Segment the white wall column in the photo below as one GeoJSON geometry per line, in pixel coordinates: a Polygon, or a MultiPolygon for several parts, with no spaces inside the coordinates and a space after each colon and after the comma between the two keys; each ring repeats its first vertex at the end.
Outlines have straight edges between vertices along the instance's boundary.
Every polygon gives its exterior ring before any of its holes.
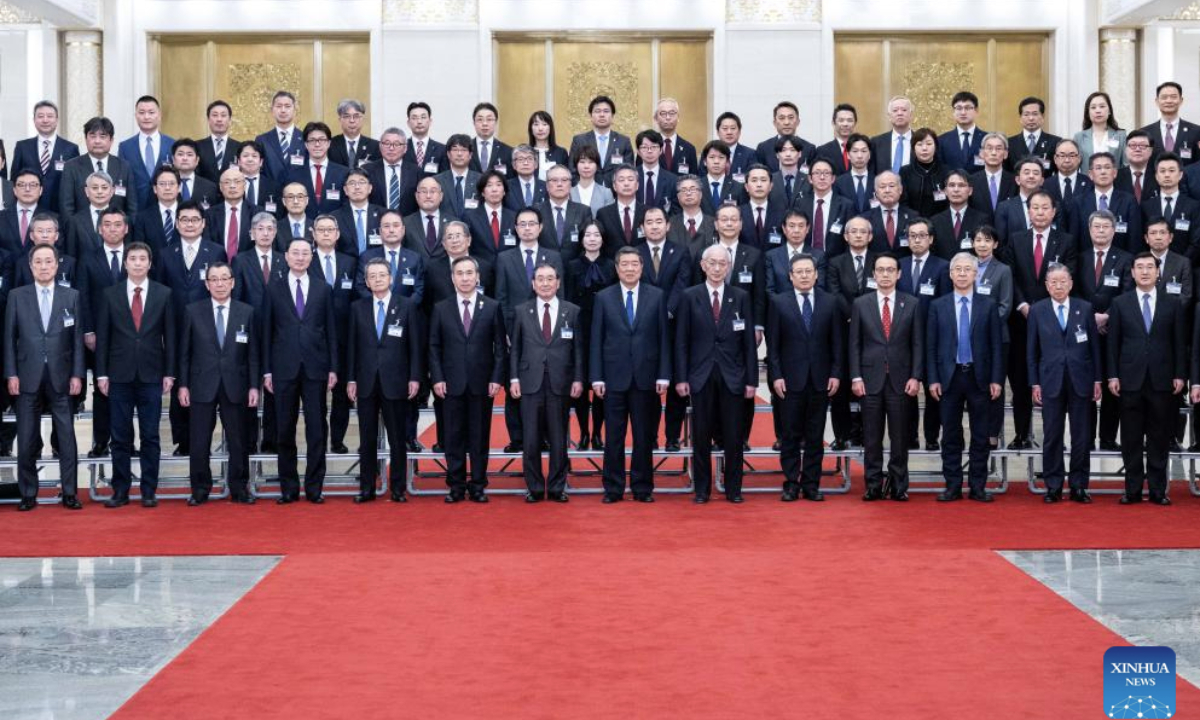
{"type": "Polygon", "coordinates": [[[87,120],[103,113],[102,96],[103,88],[102,35],[99,31],[87,30],[77,30],[64,32],[65,62],[65,105],[64,120],[60,125],[60,133],[79,144],[83,142],[82,128],[87,120]]]}

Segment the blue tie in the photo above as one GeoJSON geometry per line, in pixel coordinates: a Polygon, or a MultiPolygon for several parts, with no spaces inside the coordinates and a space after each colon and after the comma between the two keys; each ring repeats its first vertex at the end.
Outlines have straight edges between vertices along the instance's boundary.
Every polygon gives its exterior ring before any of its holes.
{"type": "Polygon", "coordinates": [[[290,133],[286,133],[280,132],[280,151],[286,162],[287,156],[290,146],[290,133]]]}
{"type": "Polygon", "coordinates": [[[165,210],[164,213],[163,225],[164,235],[168,243],[172,242],[174,239],[174,226],[171,210],[165,210]]]}
{"type": "Polygon", "coordinates": [[[382,337],[385,324],[385,312],[383,300],[378,300],[377,303],[376,324],[377,338],[381,339],[382,337]]]}
{"type": "Polygon", "coordinates": [[[598,137],[598,149],[602,167],[606,164],[607,158],[607,153],[608,135],[603,135],[598,137]]]}
{"type": "Polygon", "coordinates": [[[812,307],[809,293],[803,293],[802,318],[806,328],[806,330],[811,330],[812,312],[812,307]]]}
{"type": "Polygon", "coordinates": [[[531,182],[524,182],[524,200],[526,206],[530,206],[533,204],[532,197],[531,182]]]}
{"type": "Polygon", "coordinates": [[[182,198],[186,201],[191,199],[191,193],[189,185],[190,179],[182,179],[182,198]]]}
{"type": "Polygon", "coordinates": [[[856,206],[859,212],[865,212],[867,204],[865,182],[865,176],[858,175],[860,176],[856,176],[857,185],[856,192],[856,206]]]}
{"type": "Polygon", "coordinates": [[[398,251],[394,250],[389,251],[390,255],[390,263],[391,274],[394,278],[397,273],[397,252],[398,251]]]}
{"type": "Polygon", "coordinates": [[[327,283],[331,288],[334,284],[334,271],[332,263],[332,257],[326,254],[324,261],[324,272],[327,283]]]}
{"type": "Polygon", "coordinates": [[[1143,293],[1142,312],[1146,333],[1149,334],[1152,322],[1152,315],[1150,305],[1150,293],[1143,293]]]}
{"type": "Polygon", "coordinates": [[[1067,324],[1065,313],[1065,305],[1058,305],[1058,319],[1061,330],[1065,332],[1067,324]]]}
{"type": "Polygon", "coordinates": [[[525,252],[525,269],[529,283],[532,285],[534,274],[533,250],[526,249],[525,252]]]}
{"type": "Polygon", "coordinates": [[[712,204],[714,209],[720,206],[720,182],[714,182],[711,184],[712,188],[712,204]]]}
{"type": "Polygon", "coordinates": [[[144,152],[144,162],[148,176],[153,176],[154,170],[156,165],[152,139],[148,137],[146,140],[146,144],[144,152]]]}
{"type": "Polygon", "coordinates": [[[292,226],[293,234],[293,238],[298,238],[302,237],[300,226],[300,222],[293,222],[292,226]]]}
{"type": "Polygon", "coordinates": [[[463,186],[463,176],[456,176],[455,181],[455,190],[458,201],[458,205],[460,210],[465,207],[465,200],[463,186]]]}
{"type": "Polygon", "coordinates": [[[625,309],[628,323],[632,326],[634,322],[634,308],[633,291],[628,289],[625,304],[625,309]]]}
{"type": "Polygon", "coordinates": [[[970,326],[969,303],[967,297],[961,297],[960,302],[961,308],[958,323],[958,341],[957,364],[967,364],[972,363],[972,355],[970,335],[970,326]]]}
{"type": "Polygon", "coordinates": [[[219,347],[223,349],[225,340],[226,330],[226,322],[223,314],[225,309],[224,305],[218,305],[217,309],[216,328],[216,333],[219,347]]]}
{"type": "Polygon", "coordinates": [[[356,210],[357,218],[356,228],[358,249],[360,254],[364,252],[367,246],[366,227],[363,208],[356,210]]]}
{"type": "Polygon", "coordinates": [[[394,209],[398,208],[400,200],[399,165],[391,165],[392,173],[389,182],[389,194],[388,207],[394,209]]]}
{"type": "Polygon", "coordinates": [[[898,175],[902,167],[903,157],[903,146],[904,136],[898,136],[896,140],[896,145],[894,154],[892,170],[898,175]]]}

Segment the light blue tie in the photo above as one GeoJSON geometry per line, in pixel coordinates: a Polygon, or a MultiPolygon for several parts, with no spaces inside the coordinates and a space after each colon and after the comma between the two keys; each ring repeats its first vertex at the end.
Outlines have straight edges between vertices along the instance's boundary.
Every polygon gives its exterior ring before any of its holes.
{"type": "Polygon", "coordinates": [[[899,174],[903,163],[903,146],[904,136],[897,136],[892,169],[895,173],[899,174]]]}
{"type": "Polygon", "coordinates": [[[960,299],[961,307],[958,324],[958,341],[957,364],[968,364],[973,362],[972,357],[970,329],[969,301],[965,296],[960,299]]]}
{"type": "Polygon", "coordinates": [[[606,164],[607,158],[607,151],[608,135],[603,135],[598,137],[598,149],[602,167],[606,164]]]}
{"type": "Polygon", "coordinates": [[[324,261],[324,270],[327,283],[331,288],[334,284],[334,271],[332,261],[332,256],[326,254],[324,261]]]}
{"type": "Polygon", "coordinates": [[[1067,322],[1065,312],[1065,305],[1058,305],[1058,318],[1060,329],[1065,332],[1067,326],[1067,322]]]}
{"type": "Polygon", "coordinates": [[[217,309],[216,328],[216,333],[219,347],[223,349],[226,335],[226,322],[223,314],[225,309],[224,305],[218,305],[217,309]]]}
{"type": "Polygon", "coordinates": [[[156,162],[152,138],[148,137],[146,140],[146,144],[144,152],[144,162],[148,176],[152,177],[155,169],[156,162]]]}
{"type": "Polygon", "coordinates": [[[385,323],[385,313],[384,302],[378,299],[377,304],[376,322],[377,338],[381,339],[383,334],[385,323]]]}
{"type": "Polygon", "coordinates": [[[293,222],[292,228],[293,234],[293,238],[298,238],[302,237],[300,226],[300,222],[293,222]]]}
{"type": "Polygon", "coordinates": [[[357,234],[357,241],[360,255],[365,251],[367,239],[366,236],[366,227],[363,208],[356,210],[357,218],[356,228],[357,234]]]}
{"type": "Polygon", "coordinates": [[[391,274],[394,278],[397,273],[397,250],[389,250],[390,258],[389,262],[391,270],[391,274]]]}
{"type": "Polygon", "coordinates": [[[533,204],[532,198],[531,183],[526,181],[524,184],[524,195],[525,205],[529,206],[533,204]]]}
{"type": "Polygon", "coordinates": [[[50,292],[50,288],[43,288],[41,294],[40,313],[44,331],[48,332],[49,328],[51,312],[50,292]]]}
{"type": "Polygon", "coordinates": [[[400,200],[399,166],[397,165],[390,166],[392,170],[391,177],[389,181],[389,194],[388,207],[394,209],[398,208],[400,200]]]}
{"type": "Polygon", "coordinates": [[[634,307],[633,290],[628,290],[625,303],[625,309],[628,323],[632,326],[634,322],[634,307]]]}
{"type": "Polygon", "coordinates": [[[1152,322],[1152,316],[1150,304],[1150,293],[1143,293],[1142,311],[1143,319],[1147,335],[1150,331],[1152,322]]]}
{"type": "Polygon", "coordinates": [[[1099,199],[1099,205],[1098,209],[1102,211],[1107,211],[1108,209],[1107,194],[1102,194],[1099,199]]]}

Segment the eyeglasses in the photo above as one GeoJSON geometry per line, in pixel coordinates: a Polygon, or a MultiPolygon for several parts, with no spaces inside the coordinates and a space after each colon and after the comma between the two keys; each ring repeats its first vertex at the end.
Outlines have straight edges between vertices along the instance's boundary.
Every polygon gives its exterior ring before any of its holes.
{"type": "Polygon", "coordinates": [[[404,142],[396,141],[381,141],[379,144],[383,147],[396,148],[404,146],[405,144],[404,142]]]}
{"type": "Polygon", "coordinates": [[[1127,149],[1145,150],[1149,150],[1151,146],[1149,143],[1137,143],[1131,142],[1126,145],[1127,149]]]}
{"type": "Polygon", "coordinates": [[[1076,158],[1080,157],[1080,154],[1076,152],[1056,152],[1055,155],[1056,158],[1076,158]]]}
{"type": "Polygon", "coordinates": [[[176,221],[177,224],[186,224],[199,223],[203,221],[203,217],[188,215],[190,216],[177,216],[176,221]]]}
{"type": "Polygon", "coordinates": [[[830,171],[824,170],[816,170],[814,171],[810,171],[809,175],[812,177],[824,177],[831,176],[834,174],[830,171]]]}
{"type": "Polygon", "coordinates": [[[909,240],[916,239],[927,239],[931,236],[926,232],[914,232],[910,231],[908,234],[909,240]]]}
{"type": "Polygon", "coordinates": [[[32,181],[28,182],[20,182],[14,183],[14,187],[18,189],[35,189],[41,187],[40,182],[32,181]]]}
{"type": "Polygon", "coordinates": [[[339,116],[341,118],[349,120],[359,120],[363,119],[364,115],[357,113],[347,113],[339,116]]]}
{"type": "Polygon", "coordinates": [[[520,221],[514,224],[519,228],[535,228],[540,226],[540,223],[536,221],[520,221]]]}
{"type": "Polygon", "coordinates": [[[355,187],[362,187],[367,186],[370,184],[368,181],[360,179],[356,179],[354,180],[349,180],[344,183],[344,186],[348,188],[355,187]]]}
{"type": "Polygon", "coordinates": [[[305,194],[288,193],[281,196],[285,200],[296,200],[307,199],[307,195],[305,194]]]}
{"type": "Polygon", "coordinates": [[[895,267],[887,266],[876,266],[874,270],[875,273],[880,274],[887,275],[899,272],[899,268],[895,267]]]}
{"type": "Polygon", "coordinates": [[[953,110],[958,111],[964,111],[975,110],[976,106],[972,104],[961,103],[953,106],[953,110]]]}
{"type": "Polygon", "coordinates": [[[327,144],[331,141],[327,138],[312,138],[305,140],[305,144],[313,144],[318,145],[327,144]]]}

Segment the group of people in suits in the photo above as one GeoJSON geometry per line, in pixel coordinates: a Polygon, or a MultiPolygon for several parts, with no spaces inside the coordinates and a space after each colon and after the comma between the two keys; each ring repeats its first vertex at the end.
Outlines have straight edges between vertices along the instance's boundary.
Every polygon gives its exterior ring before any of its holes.
{"type": "Polygon", "coordinates": [[[322,504],[327,452],[344,455],[352,407],[359,422],[360,503],[376,499],[380,432],[388,436],[391,500],[404,503],[407,454],[426,450],[417,437],[419,411],[432,400],[450,501],[486,502],[492,406],[503,392],[508,453],[522,454],[529,502],[567,501],[568,448],[603,450],[604,502],[654,501],[654,451],[681,452],[690,404],[696,503],[711,499],[713,450],[724,453],[726,499],[738,504],[763,360],[786,501],[823,499],[819,484],[828,411],[837,451],[864,447],[867,501],[908,499],[908,452],[924,443],[942,455],[946,502],[963,497],[962,453],[968,452],[967,496],[986,503],[987,454],[999,447],[1007,381],[1014,410],[1013,450],[1033,450],[1032,408],[1042,405],[1047,500],[1088,501],[1087,448],[1123,452],[1129,481],[1124,500],[1166,502],[1166,454],[1179,447],[1183,424],[1147,422],[1148,414],[1179,413],[1186,390],[1200,404],[1200,324],[1194,323],[1191,271],[1200,258],[1199,128],[1181,118],[1182,88],[1171,81],[1156,88],[1161,120],[1134,132],[1121,129],[1103,92],[1089,96],[1082,131],[1069,140],[1045,132],[1045,104],[1033,96],[1018,104],[1022,133],[1009,137],[977,128],[978,97],[964,90],[951,99],[954,130],[914,129],[912,101],[899,96],[888,103],[889,132],[873,137],[857,133],[857,109],[840,103],[832,114],[833,139],[819,146],[799,136],[800,111],[785,100],[772,109],[775,134],[752,147],[741,143],[742,118],[724,111],[701,149],[676,133],[682,108],[670,97],[656,103],[653,128],[629,137],[616,130],[617,103],[601,94],[587,104],[591,128],[559,147],[551,114],[539,110],[528,118],[528,142],[512,147],[498,140],[499,109],[483,101],[472,110],[473,133],[432,139],[432,108],[422,101],[407,106],[407,131],[392,125],[376,139],[364,135],[366,108],[356,99],[338,103],[339,135],[319,120],[299,126],[296,96],[281,90],[271,100],[272,129],[248,141],[231,138],[232,108],[220,99],[207,106],[208,136],[197,140],[164,135],[159,101],[146,95],[134,104],[137,133],[117,144],[109,118],[89,119],[82,149],[58,135],[58,108],[42,101],[32,111],[37,135],[17,143],[12,164],[13,200],[0,214],[0,303],[6,304],[3,350],[16,427],[0,426],[0,454],[16,439],[23,511],[36,505],[41,412],[51,413],[65,507],[79,509],[73,419],[92,373],[93,458],[113,455],[113,508],[130,503],[132,457],[140,460],[140,504],[156,506],[162,400],[166,395],[175,455],[190,457],[191,505],[204,505],[212,492],[211,453],[216,420],[222,423],[231,498],[250,504],[249,455],[277,454],[282,505],[301,499],[295,427],[302,407],[305,419],[304,499],[322,504]],[[1069,474],[1063,462],[1066,420],[1071,426],[1069,474]]]}

